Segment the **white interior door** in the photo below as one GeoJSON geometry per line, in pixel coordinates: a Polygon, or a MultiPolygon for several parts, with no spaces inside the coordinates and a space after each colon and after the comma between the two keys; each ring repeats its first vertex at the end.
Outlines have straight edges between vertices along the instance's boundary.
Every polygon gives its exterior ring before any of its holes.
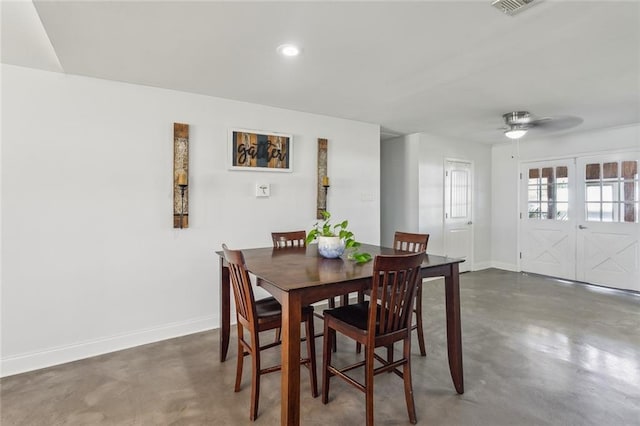
{"type": "Polygon", "coordinates": [[[522,164],[520,177],[521,185],[520,232],[521,237],[520,266],[523,271],[574,280],[576,271],[576,210],[573,206],[575,202],[574,159],[566,159],[522,164]]]}
{"type": "Polygon", "coordinates": [[[445,196],[444,241],[446,256],[466,259],[460,266],[460,272],[470,271],[472,269],[473,257],[472,184],[473,184],[472,163],[458,160],[445,160],[445,186],[444,190],[445,196]]]}
{"type": "Polygon", "coordinates": [[[577,158],[578,178],[578,204],[580,212],[577,235],[577,280],[612,287],[640,291],[640,188],[638,174],[640,159],[640,152],[631,152],[598,156],[577,158]]]}

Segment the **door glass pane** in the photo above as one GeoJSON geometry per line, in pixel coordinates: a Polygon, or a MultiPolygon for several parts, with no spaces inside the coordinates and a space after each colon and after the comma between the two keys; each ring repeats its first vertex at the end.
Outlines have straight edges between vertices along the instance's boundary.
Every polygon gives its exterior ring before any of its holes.
{"type": "Polygon", "coordinates": [[[538,201],[540,200],[539,187],[537,186],[531,186],[531,184],[528,188],[528,201],[538,201]]]}
{"type": "Polygon", "coordinates": [[[569,200],[569,195],[568,184],[558,184],[556,188],[556,200],[559,202],[568,202],[569,200]]]}
{"type": "Polygon", "coordinates": [[[528,217],[531,219],[540,219],[540,208],[538,203],[529,203],[528,206],[528,217]]]}
{"type": "Polygon", "coordinates": [[[547,202],[541,202],[540,205],[541,219],[548,219],[549,206],[547,202]]]}
{"type": "Polygon", "coordinates": [[[588,180],[599,180],[600,178],[600,164],[587,164],[585,169],[585,178],[588,180]]]}
{"type": "Polygon", "coordinates": [[[616,162],[610,162],[608,163],[604,163],[603,166],[603,179],[618,178],[618,163],[616,162]]]}
{"type": "Polygon", "coordinates": [[[638,201],[638,183],[633,181],[623,181],[623,184],[621,186],[621,200],[627,202],[634,201],[638,201]]]}
{"type": "Polygon", "coordinates": [[[468,207],[468,175],[466,171],[462,170],[451,170],[451,218],[463,218],[467,217],[468,207]]]}
{"type": "Polygon", "coordinates": [[[556,178],[560,179],[561,178],[568,178],[568,167],[564,166],[560,166],[556,168],[556,178]]]}
{"type": "Polygon", "coordinates": [[[622,161],[622,177],[625,179],[637,179],[637,161],[622,161]]]}
{"type": "Polygon", "coordinates": [[[614,214],[615,208],[617,205],[617,203],[602,203],[602,221],[605,222],[613,222],[614,220],[614,214]]]}
{"type": "Polygon", "coordinates": [[[536,184],[540,183],[538,181],[540,175],[539,173],[539,169],[535,168],[537,169],[529,169],[529,184],[536,184]]]}
{"type": "Polygon", "coordinates": [[[638,221],[638,214],[637,216],[638,208],[638,204],[636,203],[628,203],[624,205],[624,221],[626,222],[637,223],[638,221]]]}
{"type": "Polygon", "coordinates": [[[564,221],[568,220],[568,203],[561,202],[557,202],[559,203],[556,203],[556,220],[562,220],[564,221]]]}
{"type": "Polygon", "coordinates": [[[624,204],[624,222],[639,223],[639,217],[638,219],[639,213],[639,203],[628,203],[624,204]]]}
{"type": "Polygon", "coordinates": [[[600,189],[601,187],[599,183],[587,183],[586,190],[586,194],[585,194],[587,203],[588,202],[597,202],[601,201],[601,196],[600,189]]]}
{"type": "Polygon", "coordinates": [[[600,221],[601,217],[600,213],[601,207],[600,203],[586,203],[587,217],[587,221],[600,221]]]}
{"type": "Polygon", "coordinates": [[[618,183],[603,183],[601,192],[602,196],[602,201],[607,201],[611,202],[614,201],[618,201],[618,183]]]}

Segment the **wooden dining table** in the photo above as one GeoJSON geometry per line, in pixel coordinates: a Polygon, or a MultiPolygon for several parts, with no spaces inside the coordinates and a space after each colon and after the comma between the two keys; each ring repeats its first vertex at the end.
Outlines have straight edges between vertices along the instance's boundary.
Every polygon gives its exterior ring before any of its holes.
{"type": "MultiPolygon", "coordinates": [[[[242,250],[248,270],[257,277],[258,284],[275,297],[282,306],[281,350],[282,354],[281,391],[281,425],[300,425],[300,327],[302,307],[329,298],[363,290],[371,285],[373,270],[373,262],[360,264],[344,259],[324,259],[317,253],[317,244],[299,248],[255,248],[242,250]]],[[[445,282],[447,344],[449,368],[455,389],[461,395],[464,391],[459,285],[459,259],[425,254],[422,269],[422,278],[444,276],[445,282]]],[[[224,260],[223,252],[219,251],[220,261],[220,304],[221,320],[220,343],[220,361],[225,361],[229,345],[230,333],[230,289],[229,270],[224,260]]],[[[392,248],[363,244],[359,251],[369,253],[373,256],[406,253],[392,248]]]]}

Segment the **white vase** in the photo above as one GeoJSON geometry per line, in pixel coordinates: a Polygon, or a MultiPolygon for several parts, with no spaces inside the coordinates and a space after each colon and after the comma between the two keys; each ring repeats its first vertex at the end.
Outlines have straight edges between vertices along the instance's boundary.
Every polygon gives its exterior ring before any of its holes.
{"type": "Polygon", "coordinates": [[[332,237],[318,236],[318,251],[321,256],[325,258],[335,258],[340,257],[344,253],[345,247],[345,241],[338,237],[332,237]]]}

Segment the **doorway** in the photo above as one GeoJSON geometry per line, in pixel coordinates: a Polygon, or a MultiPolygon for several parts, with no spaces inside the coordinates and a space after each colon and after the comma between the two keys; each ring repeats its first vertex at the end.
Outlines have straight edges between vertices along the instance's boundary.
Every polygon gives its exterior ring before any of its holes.
{"type": "Polygon", "coordinates": [[[521,188],[520,231],[521,239],[520,266],[523,271],[531,272],[616,288],[640,291],[640,186],[638,178],[638,166],[640,162],[640,152],[628,152],[540,162],[523,163],[521,169],[521,188]]]}

